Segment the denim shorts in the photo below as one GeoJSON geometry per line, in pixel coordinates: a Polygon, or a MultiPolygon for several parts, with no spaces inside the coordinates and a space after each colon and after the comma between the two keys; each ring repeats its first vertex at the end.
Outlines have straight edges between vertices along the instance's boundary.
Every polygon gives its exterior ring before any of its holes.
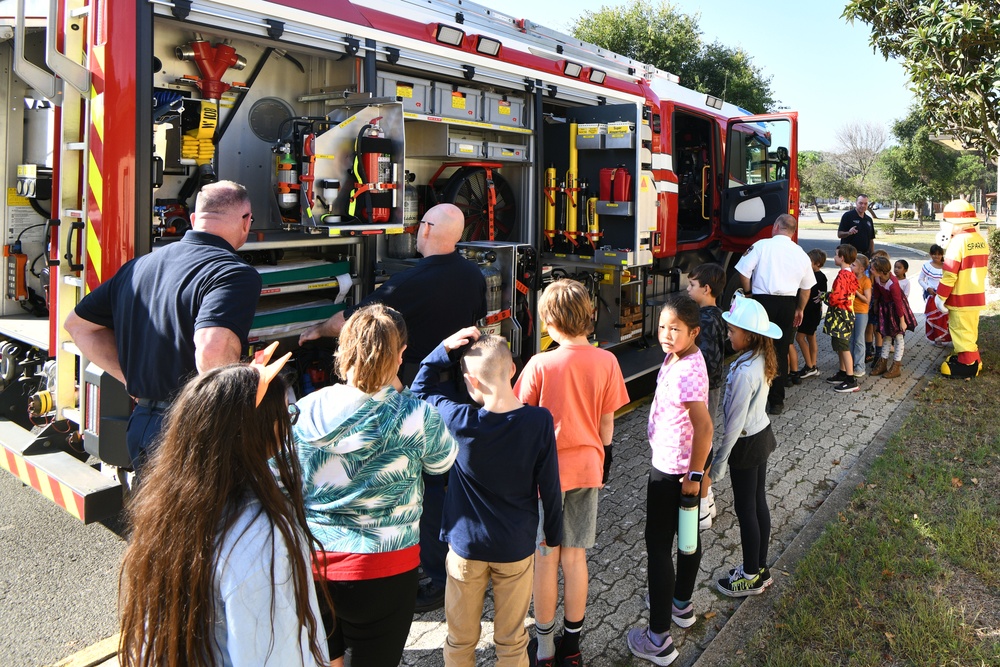
{"type": "MultiPolygon", "coordinates": [[[[562,493],[563,509],[563,538],[561,546],[586,549],[593,547],[596,542],[596,524],[599,493],[599,488],[579,488],[562,493]]],[[[552,548],[547,546],[541,546],[545,536],[543,531],[544,519],[542,506],[539,501],[539,524],[536,540],[536,544],[543,555],[547,555],[552,552],[552,548]]]]}

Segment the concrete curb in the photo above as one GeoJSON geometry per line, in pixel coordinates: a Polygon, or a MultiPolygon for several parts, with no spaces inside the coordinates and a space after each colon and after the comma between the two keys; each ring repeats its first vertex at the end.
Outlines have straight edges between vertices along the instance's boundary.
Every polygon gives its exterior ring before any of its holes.
{"type": "MultiPolygon", "coordinates": [[[[109,661],[113,659],[117,653],[119,641],[119,635],[115,634],[74,654],[55,663],[50,667],[94,667],[98,665],[111,665],[109,661]]],[[[112,664],[117,665],[117,660],[112,664]]]]}
{"type": "Polygon", "coordinates": [[[715,667],[734,664],[738,651],[743,650],[766,622],[773,618],[775,604],[791,585],[790,577],[798,563],[821,535],[825,528],[848,504],[857,486],[864,482],[875,459],[883,452],[888,441],[896,433],[915,406],[914,396],[925,388],[931,379],[928,375],[918,380],[905,400],[886,422],[872,441],[865,449],[849,472],[825,500],[771,568],[774,583],[765,594],[745,598],[720,631],[711,641],[693,664],[693,667],[715,667]]]}

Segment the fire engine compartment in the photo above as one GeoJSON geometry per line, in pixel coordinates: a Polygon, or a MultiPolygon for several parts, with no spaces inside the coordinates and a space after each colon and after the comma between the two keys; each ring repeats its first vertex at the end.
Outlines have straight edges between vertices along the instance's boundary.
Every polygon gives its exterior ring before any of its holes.
{"type": "MultiPolygon", "coordinates": [[[[220,78],[227,83],[247,81],[221,94],[215,132],[226,129],[210,161],[218,177],[244,183],[251,192],[255,220],[242,254],[257,266],[310,262],[348,262],[352,287],[343,291],[344,277],[325,276],[307,290],[310,300],[357,300],[376,286],[365,277],[390,275],[416,262],[413,232],[423,211],[439,201],[455,202],[468,216],[462,251],[489,274],[499,268],[505,277],[499,304],[490,303],[488,328],[507,337],[522,361],[548,343],[532,319],[535,292],[551,277],[572,276],[590,287],[598,312],[594,343],[612,347],[643,334],[642,281],[637,267],[652,264],[649,235],[655,228],[655,190],[650,173],[641,178],[640,149],[649,154],[648,127],[636,102],[580,106],[580,102],[517,88],[484,84],[379,62],[376,89],[366,93],[361,59],[307,48],[293,49],[233,33],[196,30],[189,24],[162,18],[154,28],[154,91],[163,100],[182,95],[183,114],[169,110],[154,122],[155,156],[163,182],[154,191],[154,248],[177,237],[184,228],[178,200],[191,204],[190,187],[208,168],[191,162],[206,160],[190,148],[199,123],[204,120],[208,84],[191,84],[206,68],[189,54],[224,44],[245,68],[224,70],[220,78]],[[375,120],[379,131],[382,191],[379,206],[350,213],[355,155],[364,152],[358,131],[375,120]],[[617,169],[632,180],[607,201],[600,200],[601,169],[617,169]],[[556,233],[542,233],[538,210],[543,197],[557,202],[556,233]],[[556,169],[561,185],[556,193],[540,191],[537,164],[556,169]],[[638,233],[636,198],[640,190],[649,197],[645,227],[638,233]],[[571,144],[576,152],[578,189],[565,187],[571,144]],[[566,226],[571,209],[576,209],[576,231],[566,226]]],[[[298,297],[265,290],[260,309],[298,297]]],[[[285,333],[295,335],[318,317],[290,323],[285,333]]]]}

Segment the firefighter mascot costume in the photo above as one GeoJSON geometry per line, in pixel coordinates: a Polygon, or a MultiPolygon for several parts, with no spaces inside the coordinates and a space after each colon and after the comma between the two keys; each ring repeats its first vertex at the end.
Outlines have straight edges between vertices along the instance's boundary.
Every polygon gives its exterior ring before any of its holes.
{"type": "Polygon", "coordinates": [[[978,327],[980,314],[985,305],[985,283],[987,272],[988,245],[976,227],[979,221],[973,206],[962,199],[951,201],[944,209],[940,241],[947,244],[944,259],[943,275],[937,291],[936,304],[941,311],[948,314],[949,331],[953,342],[955,354],[947,358],[939,370],[944,376],[955,379],[973,378],[978,375],[982,367],[978,346],[978,327]]]}

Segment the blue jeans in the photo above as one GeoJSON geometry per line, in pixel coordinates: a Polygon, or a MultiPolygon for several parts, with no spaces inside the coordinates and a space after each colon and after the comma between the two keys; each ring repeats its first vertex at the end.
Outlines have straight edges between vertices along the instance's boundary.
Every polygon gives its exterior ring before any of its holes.
{"type": "Polygon", "coordinates": [[[867,326],[869,315],[868,313],[856,313],[854,329],[850,340],[849,349],[851,350],[854,370],[854,375],[863,375],[865,371],[865,330],[867,326]]]}
{"type": "Polygon", "coordinates": [[[420,562],[425,575],[429,577],[435,586],[444,587],[447,580],[445,561],[448,551],[448,544],[440,539],[448,473],[440,475],[431,475],[423,473],[424,493],[422,505],[422,512],[419,524],[420,540],[420,562]]]}
{"type": "Polygon", "coordinates": [[[141,470],[151,454],[162,429],[162,423],[165,416],[165,410],[137,405],[133,410],[127,426],[126,437],[128,450],[137,479],[141,477],[141,470]]]}

